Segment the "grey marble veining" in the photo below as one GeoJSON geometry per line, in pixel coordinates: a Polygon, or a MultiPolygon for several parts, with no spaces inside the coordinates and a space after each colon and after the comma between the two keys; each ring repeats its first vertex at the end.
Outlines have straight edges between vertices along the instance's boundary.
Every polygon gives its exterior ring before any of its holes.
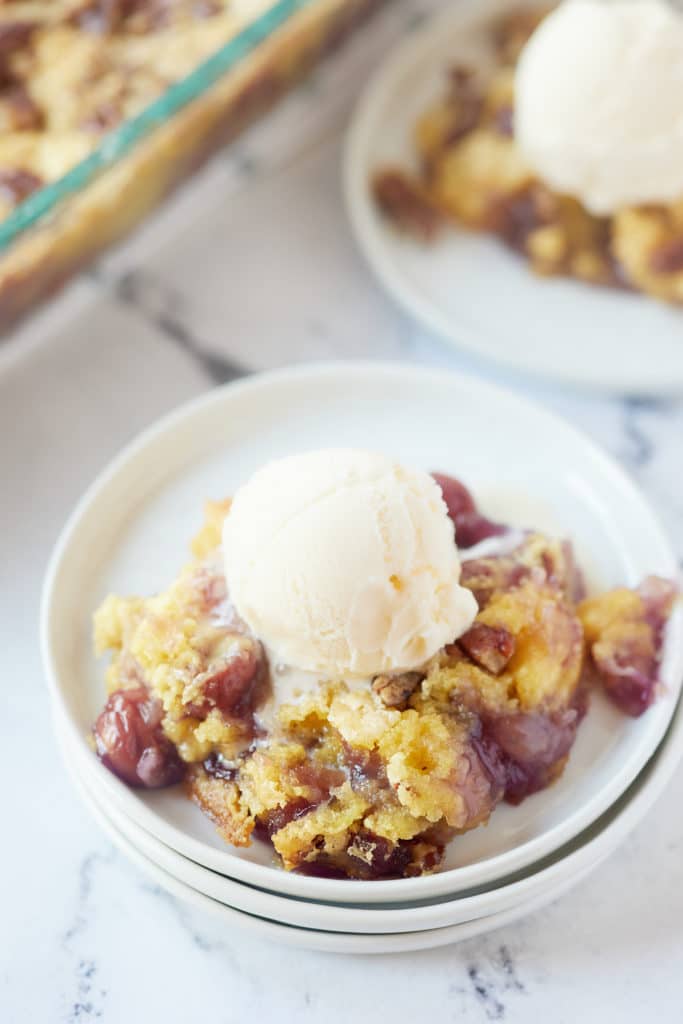
{"type": "Polygon", "coordinates": [[[21,332],[0,351],[0,648],[4,784],[0,946],[0,1022],[66,1024],[158,1022],[355,1022],[443,1020],[469,1022],[551,1020],[555,1023],[679,1021],[683,994],[683,817],[683,778],[679,776],[621,850],[560,901],[511,927],[451,948],[393,958],[336,958],[279,948],[225,928],[220,921],[187,907],[161,891],[113,849],[80,804],[62,768],[52,731],[37,642],[38,593],[51,546],[73,504],[104,463],[144,426],[175,405],[241,373],[312,358],[388,358],[470,370],[514,386],[579,425],[616,457],[645,490],[683,556],[683,402],[579,394],[549,383],[517,378],[448,348],[404,317],[378,288],[354,247],[343,211],[340,181],[341,136],[360,85],[379,58],[435,0],[398,0],[361,33],[356,46],[334,58],[270,117],[218,157],[141,235],[108,258],[58,306],[41,318],[41,329],[21,332]]]}

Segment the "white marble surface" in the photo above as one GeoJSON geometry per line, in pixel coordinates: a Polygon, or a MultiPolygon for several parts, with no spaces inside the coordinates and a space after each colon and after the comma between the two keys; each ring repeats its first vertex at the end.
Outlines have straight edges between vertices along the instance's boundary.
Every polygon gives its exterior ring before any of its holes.
{"type": "MultiPolygon", "coordinates": [[[[433,0],[396,0],[346,52],[335,57],[264,123],[215,161],[148,230],[73,288],[69,296],[0,350],[0,646],[4,796],[0,883],[0,1021],[66,1024],[208,1021],[212,1023],[409,1020],[601,1022],[679,1021],[683,999],[683,774],[621,850],[575,891],[519,924],[457,947],[396,958],[336,958],[281,949],[235,933],[164,895],[114,851],[73,794],[55,748],[37,641],[38,598],[46,560],[62,522],[83,489],[111,455],[158,414],[238,372],[313,358],[368,356],[482,370],[406,320],[379,291],[354,248],[341,203],[339,160],[343,128],[354,96],[375,62],[433,0]]],[[[648,493],[683,554],[683,403],[573,395],[556,386],[514,381],[487,367],[490,376],[513,383],[583,427],[624,464],[648,493]]]]}

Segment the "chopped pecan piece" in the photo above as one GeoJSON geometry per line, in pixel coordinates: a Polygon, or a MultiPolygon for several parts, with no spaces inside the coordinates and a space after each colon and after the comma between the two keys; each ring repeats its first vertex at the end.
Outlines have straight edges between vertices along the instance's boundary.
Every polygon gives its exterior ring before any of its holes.
{"type": "Polygon", "coordinates": [[[417,672],[408,672],[397,675],[379,675],[374,678],[372,685],[373,690],[387,707],[399,707],[404,704],[424,679],[424,674],[417,672]]]}
{"type": "Polygon", "coordinates": [[[516,646],[515,637],[505,628],[492,626],[476,621],[471,628],[459,638],[458,643],[470,657],[474,661],[481,667],[495,675],[500,674],[505,668],[515,652],[516,646]]]}
{"type": "Polygon", "coordinates": [[[437,207],[433,204],[419,184],[401,171],[389,169],[375,176],[372,187],[374,197],[384,215],[392,221],[397,228],[424,241],[429,241],[434,238],[441,224],[442,217],[437,207]]]}

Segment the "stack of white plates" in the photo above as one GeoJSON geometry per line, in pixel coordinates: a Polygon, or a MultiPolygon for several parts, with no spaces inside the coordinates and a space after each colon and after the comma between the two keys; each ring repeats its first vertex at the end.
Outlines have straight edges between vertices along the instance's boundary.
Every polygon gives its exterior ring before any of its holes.
{"type": "Polygon", "coordinates": [[[392,952],[440,946],[501,926],[559,896],[610,854],[661,792],[683,753],[683,711],[677,707],[683,670],[683,624],[678,611],[671,625],[662,691],[655,705],[638,720],[626,719],[596,693],[563,776],[554,786],[516,807],[499,807],[488,826],[452,841],[442,873],[413,879],[360,882],[312,878],[281,871],[261,843],[239,851],[226,846],[200,811],[177,789],[152,792],[130,790],[99,764],[88,743],[89,730],[104,700],[103,669],[92,657],[89,633],[92,610],[107,592],[152,593],[168,583],[183,560],[188,536],[198,523],[203,498],[229,495],[252,470],[271,458],[306,448],[345,445],[378,448],[412,463],[462,476],[478,493],[487,512],[518,524],[556,530],[573,538],[592,584],[634,583],[650,572],[675,575],[676,559],[647,504],[623,474],[584,437],[550,414],[492,386],[466,377],[392,365],[343,364],[278,372],[220,389],[168,417],[125,451],[85,495],[64,531],[48,573],[43,610],[44,652],[62,750],[78,790],[104,829],[126,854],[170,891],[224,917],[227,927],[240,927],[304,948],[344,952],[392,952]]]}

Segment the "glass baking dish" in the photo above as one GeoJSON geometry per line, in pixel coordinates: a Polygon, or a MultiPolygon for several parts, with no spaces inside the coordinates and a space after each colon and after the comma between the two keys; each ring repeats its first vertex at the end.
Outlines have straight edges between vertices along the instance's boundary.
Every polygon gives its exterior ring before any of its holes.
{"type": "Polygon", "coordinates": [[[213,151],[232,138],[273,103],[322,56],[344,38],[381,0],[277,0],[184,78],[175,82],[158,98],[103,137],[96,148],[55,181],[36,190],[0,222],[0,332],[4,333],[24,315],[112,244],[124,237],[182,181],[191,175],[213,151]]]}

